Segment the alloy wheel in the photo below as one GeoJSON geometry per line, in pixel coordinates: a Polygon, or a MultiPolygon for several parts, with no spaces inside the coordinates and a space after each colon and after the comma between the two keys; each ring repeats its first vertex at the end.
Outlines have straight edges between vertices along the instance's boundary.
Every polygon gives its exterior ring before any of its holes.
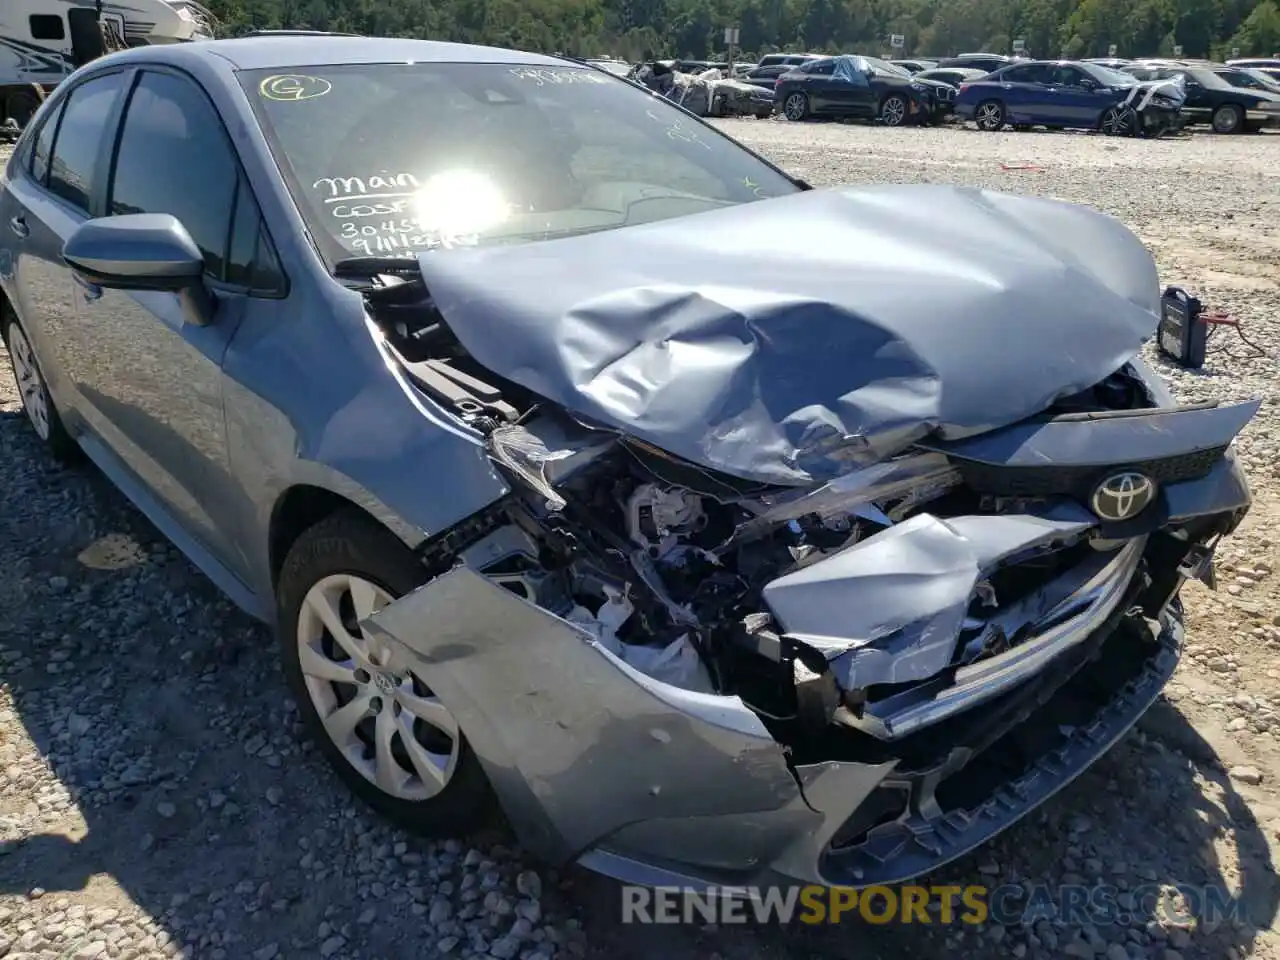
{"type": "Polygon", "coordinates": [[[807,111],[807,104],[805,95],[801,93],[793,93],[787,97],[784,103],[784,114],[788,120],[797,121],[803,119],[807,111]]]}
{"type": "Polygon", "coordinates": [[[460,737],[456,720],[419,677],[415,676],[392,647],[360,630],[359,623],[394,598],[385,590],[358,575],[338,574],[322,579],[308,590],[299,612],[296,635],[299,662],[306,688],[327,735],[353,768],[382,792],[402,800],[421,801],[438,795],[449,783],[458,764],[460,737]]]}
{"type": "Polygon", "coordinates": [[[1104,134],[1111,136],[1128,136],[1132,131],[1130,111],[1117,107],[1112,107],[1102,116],[1101,129],[1104,134]]]}
{"type": "Polygon", "coordinates": [[[42,441],[49,441],[51,432],[48,395],[31,347],[22,328],[15,323],[10,326],[9,337],[9,351],[24,410],[35,431],[42,441]]]}
{"type": "Polygon", "coordinates": [[[889,96],[883,103],[881,109],[881,119],[884,124],[890,126],[897,126],[902,124],[906,118],[907,109],[905,101],[900,96],[889,96]]]}
{"type": "Polygon", "coordinates": [[[980,104],[975,113],[975,123],[980,129],[988,131],[996,131],[1004,124],[1004,113],[1003,108],[999,103],[993,102],[980,104]]]}

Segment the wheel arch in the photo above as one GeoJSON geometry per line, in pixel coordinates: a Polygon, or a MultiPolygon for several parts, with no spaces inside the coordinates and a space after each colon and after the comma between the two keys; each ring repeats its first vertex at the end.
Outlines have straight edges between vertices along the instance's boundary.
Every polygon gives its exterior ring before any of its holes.
{"type": "Polygon", "coordinates": [[[336,513],[349,510],[357,511],[397,536],[396,532],[378,519],[370,510],[347,497],[328,488],[299,482],[285,489],[276,500],[271,511],[268,529],[268,559],[271,587],[275,591],[286,558],[293,545],[306,530],[336,513]]]}

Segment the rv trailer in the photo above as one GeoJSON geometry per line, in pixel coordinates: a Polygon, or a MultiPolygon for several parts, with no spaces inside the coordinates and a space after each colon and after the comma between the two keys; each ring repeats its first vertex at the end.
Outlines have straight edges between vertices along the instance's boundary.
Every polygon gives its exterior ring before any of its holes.
{"type": "Polygon", "coordinates": [[[213,15],[195,0],[1,0],[0,5],[0,120],[11,119],[21,128],[38,107],[45,94],[79,66],[114,50],[140,45],[212,39],[215,22],[213,15]]]}

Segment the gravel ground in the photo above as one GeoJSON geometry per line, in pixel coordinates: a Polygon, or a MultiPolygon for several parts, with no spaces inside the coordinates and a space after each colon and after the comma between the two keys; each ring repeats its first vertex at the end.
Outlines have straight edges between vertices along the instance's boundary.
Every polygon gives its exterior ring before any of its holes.
{"type": "Polygon", "coordinates": [[[1264,410],[1239,441],[1258,501],[1247,523],[1223,550],[1222,590],[1189,589],[1189,651],[1164,700],[1087,775],[996,843],[949,867],[932,882],[1109,883],[1124,897],[1141,884],[1214,884],[1241,902],[1245,919],[1209,928],[1134,913],[1128,922],[1096,926],[1063,920],[975,928],[847,923],[835,928],[622,926],[617,886],[573,868],[557,873],[525,860],[502,835],[431,844],[397,833],[354,805],[301,740],[266,630],[238,613],[93,470],[62,471],[41,455],[22,416],[7,362],[0,364],[0,904],[0,958],[197,957],[267,960],[277,957],[601,957],[738,958],[941,957],[1280,958],[1280,938],[1270,931],[1280,897],[1274,867],[1280,820],[1280,600],[1277,589],[1280,452],[1276,373],[1280,328],[1280,136],[1194,137],[1151,144],[1068,134],[983,134],[955,129],[895,131],[833,124],[727,121],[724,128],[812,183],[950,181],[1088,202],[1123,219],[1149,243],[1168,282],[1186,283],[1212,307],[1231,311],[1270,356],[1257,358],[1225,336],[1201,374],[1162,368],[1183,400],[1265,398],[1264,410]]]}

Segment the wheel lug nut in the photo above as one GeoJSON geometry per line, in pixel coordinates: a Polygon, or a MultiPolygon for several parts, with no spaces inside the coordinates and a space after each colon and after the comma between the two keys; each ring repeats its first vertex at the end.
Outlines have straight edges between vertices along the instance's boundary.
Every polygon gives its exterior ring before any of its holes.
{"type": "Polygon", "coordinates": [[[382,700],[378,697],[373,697],[370,701],[370,711],[374,713],[379,713],[382,709],[382,700]]]}
{"type": "Polygon", "coordinates": [[[362,684],[367,684],[370,680],[370,676],[368,672],[362,669],[355,670],[354,677],[357,683],[362,684]]]}

